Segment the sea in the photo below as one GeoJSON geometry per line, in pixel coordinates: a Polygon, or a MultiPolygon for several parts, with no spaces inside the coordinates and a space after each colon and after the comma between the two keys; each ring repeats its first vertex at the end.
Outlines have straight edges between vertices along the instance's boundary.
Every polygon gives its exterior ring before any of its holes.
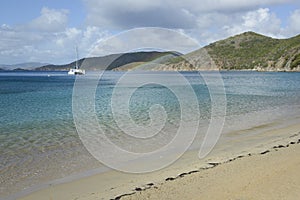
{"type": "MultiPolygon", "coordinates": [[[[92,109],[101,128],[116,145],[123,149],[137,153],[152,151],[168,144],[173,137],[182,120],[197,123],[197,134],[206,134],[211,117],[220,117],[225,119],[221,134],[227,134],[231,132],[269,124],[298,122],[300,115],[300,72],[274,72],[237,71],[193,72],[151,72],[139,71],[127,73],[110,71],[102,72],[89,72],[84,76],[69,76],[67,72],[43,71],[0,71],[0,199],[11,199],[15,195],[55,180],[60,179],[102,167],[106,165],[96,159],[86,146],[80,134],[79,122],[76,118],[78,106],[83,108],[92,109]],[[132,137],[142,138],[147,136],[147,132],[153,131],[153,127],[159,127],[154,134],[162,134],[168,137],[158,137],[158,142],[136,142],[132,137]],[[77,89],[90,93],[85,95],[93,98],[84,98],[76,96],[85,94],[77,89]],[[131,122],[137,126],[131,127],[131,122]],[[76,104],[79,98],[80,104],[76,104]]],[[[187,148],[199,148],[196,144],[187,148]]],[[[84,131],[89,132],[89,127],[85,127],[84,131]]]]}

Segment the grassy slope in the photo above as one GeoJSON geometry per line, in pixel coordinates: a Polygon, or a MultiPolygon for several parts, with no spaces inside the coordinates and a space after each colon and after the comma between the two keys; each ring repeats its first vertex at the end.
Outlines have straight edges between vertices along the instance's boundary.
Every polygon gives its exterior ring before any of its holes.
{"type": "Polygon", "coordinates": [[[288,68],[292,69],[300,65],[300,35],[289,39],[275,39],[261,35],[251,32],[248,32],[223,40],[213,43],[205,47],[205,48],[218,66],[222,69],[251,69],[259,67],[262,68],[288,68]]]}

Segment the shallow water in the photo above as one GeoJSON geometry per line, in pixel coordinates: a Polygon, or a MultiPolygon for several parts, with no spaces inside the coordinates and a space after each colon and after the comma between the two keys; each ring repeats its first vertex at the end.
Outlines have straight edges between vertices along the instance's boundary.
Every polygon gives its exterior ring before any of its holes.
{"type": "MultiPolygon", "coordinates": [[[[72,106],[73,88],[75,80],[75,76],[68,76],[66,72],[0,72],[0,192],[0,197],[4,197],[29,187],[55,179],[56,179],[103,166],[90,155],[83,145],[77,133],[73,118],[72,106]]],[[[168,87],[158,84],[162,79],[182,94],[191,85],[196,95],[200,112],[199,119],[193,114],[194,105],[187,106],[186,121],[199,120],[199,135],[205,134],[208,126],[208,122],[212,115],[211,100],[212,95],[218,98],[218,91],[214,90],[215,94],[210,94],[205,78],[220,86],[217,72],[186,72],[180,73],[188,80],[189,86],[177,80],[174,72],[136,72],[129,74],[129,81],[121,85],[118,101],[123,102],[123,94],[134,87],[135,91],[130,99],[129,106],[130,115],[133,121],[140,126],[149,126],[151,122],[148,110],[154,105],[160,104],[164,109],[167,118],[161,131],[165,133],[156,135],[156,142],[141,142],[123,134],[122,130],[115,121],[111,106],[112,93],[124,72],[105,72],[98,83],[95,95],[95,109],[98,121],[102,129],[113,142],[125,150],[136,152],[145,152],[152,151],[167,144],[174,136],[181,120],[181,111],[180,103],[192,101],[190,95],[180,101],[168,87]],[[150,77],[151,83],[140,87],[134,84],[141,78],[150,77]]],[[[223,134],[275,122],[279,120],[288,120],[300,116],[300,73],[221,72],[226,94],[226,119],[223,134]]],[[[95,72],[88,78],[97,80],[99,74],[95,72]]],[[[125,118],[120,122],[126,124],[125,118]]],[[[90,88],[88,80],[86,87],[90,88]]],[[[161,113],[156,118],[160,119],[161,113]]]]}

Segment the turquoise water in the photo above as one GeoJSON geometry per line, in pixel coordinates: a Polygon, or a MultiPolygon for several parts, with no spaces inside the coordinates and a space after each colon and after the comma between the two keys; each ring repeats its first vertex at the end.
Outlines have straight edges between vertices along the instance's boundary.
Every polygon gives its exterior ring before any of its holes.
{"type": "MultiPolygon", "coordinates": [[[[0,198],[38,184],[102,166],[88,152],[81,143],[73,121],[72,106],[72,95],[75,76],[67,76],[67,72],[0,72],[0,178],[0,198]]],[[[225,123],[225,130],[242,129],[262,123],[268,123],[283,118],[300,116],[299,108],[300,102],[300,73],[221,72],[226,93],[226,118],[232,120],[225,123]],[[237,119],[234,123],[235,115],[248,120],[244,122],[237,119]],[[231,124],[235,124],[233,129],[231,124]],[[257,117],[249,117],[253,115],[257,117]]],[[[150,117],[148,111],[152,105],[159,104],[164,107],[168,117],[163,130],[171,135],[178,127],[180,119],[180,102],[169,88],[154,83],[137,88],[130,100],[129,107],[130,114],[135,123],[144,126],[150,123],[150,117]]],[[[114,119],[111,108],[111,100],[113,89],[124,72],[106,72],[99,82],[95,96],[95,108],[100,125],[114,142],[128,150],[133,150],[123,144],[124,140],[130,140],[129,137],[122,136],[122,131],[117,125],[114,119]]],[[[198,132],[205,131],[207,121],[211,116],[211,100],[207,85],[197,72],[186,72],[182,73],[189,82],[197,97],[201,114],[200,121],[203,125],[203,129],[198,132]]],[[[181,84],[173,77],[174,73],[170,72],[135,72],[130,75],[133,81],[143,74],[150,74],[159,79],[169,79],[171,84],[184,91],[186,86],[181,84]]],[[[161,143],[151,144],[146,148],[144,143],[142,147],[134,150],[139,151],[152,150],[169,142],[162,139],[161,143]]],[[[215,80],[216,72],[202,72],[207,77],[215,80]]],[[[123,86],[122,90],[125,91],[135,86],[130,84],[123,86]]],[[[187,102],[190,97],[186,97],[187,102]]]]}

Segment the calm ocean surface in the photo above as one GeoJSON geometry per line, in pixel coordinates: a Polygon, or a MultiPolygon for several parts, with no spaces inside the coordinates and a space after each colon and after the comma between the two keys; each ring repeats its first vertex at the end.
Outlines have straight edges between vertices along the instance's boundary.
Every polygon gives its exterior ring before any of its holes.
{"type": "MultiPolygon", "coordinates": [[[[75,76],[68,76],[66,72],[0,72],[0,198],[18,192],[28,187],[103,166],[91,156],[81,143],[74,124],[72,110],[72,95],[75,76]]],[[[300,73],[244,72],[221,72],[225,87],[226,95],[226,120],[224,133],[235,130],[241,130],[263,124],[300,117],[300,73]]],[[[148,124],[150,119],[148,111],[152,105],[157,104],[163,106],[168,116],[164,131],[171,132],[177,129],[180,118],[180,102],[170,89],[158,84],[150,84],[137,88],[130,100],[129,108],[132,119],[141,126],[148,124]]],[[[95,108],[99,122],[103,129],[121,146],[123,141],[122,132],[114,120],[110,103],[112,92],[118,80],[124,72],[106,72],[99,82],[95,96],[95,108]]],[[[207,122],[211,116],[211,100],[207,85],[196,71],[182,73],[189,82],[197,96],[200,110],[200,124],[205,128],[207,122]]],[[[169,79],[171,84],[184,90],[186,86],[178,84],[172,72],[147,72],[159,79],[169,79]]],[[[217,72],[202,72],[213,80],[217,72]]],[[[152,150],[160,145],[165,145],[165,140],[160,144],[150,144],[148,149],[152,150]]],[[[131,75],[133,80],[146,72],[136,72],[131,75]]],[[[128,85],[121,88],[125,91],[135,85],[128,85]]]]}

